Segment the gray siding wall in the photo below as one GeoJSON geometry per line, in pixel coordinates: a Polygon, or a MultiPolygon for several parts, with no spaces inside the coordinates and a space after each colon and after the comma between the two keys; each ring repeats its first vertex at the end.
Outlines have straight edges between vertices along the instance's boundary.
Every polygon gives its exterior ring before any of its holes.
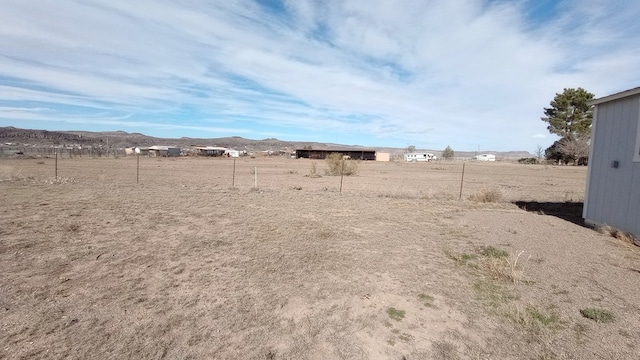
{"type": "Polygon", "coordinates": [[[640,96],[634,96],[597,105],[595,126],[592,130],[592,152],[589,159],[589,175],[584,214],[586,220],[609,225],[618,229],[640,235],[640,162],[633,162],[639,118],[640,104],[640,96]],[[613,168],[611,164],[615,160],[619,161],[619,168],[613,168]]]}

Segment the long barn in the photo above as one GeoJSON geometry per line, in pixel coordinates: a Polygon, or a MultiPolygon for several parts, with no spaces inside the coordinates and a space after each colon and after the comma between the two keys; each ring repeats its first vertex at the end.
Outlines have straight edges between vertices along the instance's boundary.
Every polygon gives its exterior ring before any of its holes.
{"type": "Polygon", "coordinates": [[[323,159],[325,159],[329,154],[334,153],[339,153],[352,159],[359,160],[369,160],[376,161],[376,150],[355,150],[333,149],[296,149],[296,158],[323,159]]]}

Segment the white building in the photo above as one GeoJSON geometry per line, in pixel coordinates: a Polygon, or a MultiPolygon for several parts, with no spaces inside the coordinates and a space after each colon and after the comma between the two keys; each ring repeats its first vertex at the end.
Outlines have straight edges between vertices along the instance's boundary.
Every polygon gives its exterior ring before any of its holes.
{"type": "Polygon", "coordinates": [[[475,155],[475,159],[479,161],[496,161],[496,156],[493,154],[481,154],[476,156],[475,155]]]}
{"type": "Polygon", "coordinates": [[[404,154],[405,161],[412,162],[426,162],[434,160],[437,158],[434,154],[430,153],[406,153],[408,154],[404,154]]]}
{"type": "Polygon", "coordinates": [[[589,105],[594,105],[594,113],[591,139],[583,216],[586,222],[593,225],[608,225],[617,229],[640,236],[640,87],[590,101],[589,105]]]}
{"type": "Polygon", "coordinates": [[[241,156],[242,152],[234,149],[229,149],[225,150],[225,155],[228,155],[226,156],[231,157],[236,158],[241,156]]]}

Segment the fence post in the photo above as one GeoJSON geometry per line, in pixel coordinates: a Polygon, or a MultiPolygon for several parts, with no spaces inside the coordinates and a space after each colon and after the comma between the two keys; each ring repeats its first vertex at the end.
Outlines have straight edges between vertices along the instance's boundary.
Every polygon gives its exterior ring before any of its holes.
{"type": "Polygon", "coordinates": [[[235,177],[236,163],[236,159],[233,160],[233,165],[232,182],[232,188],[235,187],[235,177]]]}
{"type": "Polygon", "coordinates": [[[344,166],[345,160],[343,157],[342,162],[341,171],[341,175],[340,188],[339,193],[341,193],[342,189],[343,182],[344,170],[344,166]]]}
{"type": "Polygon", "coordinates": [[[461,180],[460,190],[459,199],[463,198],[462,197],[463,184],[464,180],[465,167],[466,161],[463,161],[462,175],[461,180]]]}
{"type": "Polygon", "coordinates": [[[58,153],[56,149],[55,154],[55,178],[57,181],[58,175],[58,153]]]}

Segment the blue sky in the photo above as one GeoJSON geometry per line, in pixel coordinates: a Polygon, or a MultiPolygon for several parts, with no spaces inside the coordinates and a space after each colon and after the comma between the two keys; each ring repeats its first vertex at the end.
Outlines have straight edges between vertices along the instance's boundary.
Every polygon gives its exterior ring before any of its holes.
{"type": "Polygon", "coordinates": [[[3,0],[0,23],[0,125],[51,130],[128,131],[163,137],[213,137],[236,136],[259,139],[275,137],[284,140],[328,142],[355,145],[405,147],[410,144],[420,148],[439,150],[449,145],[455,150],[524,150],[533,152],[538,144],[547,147],[555,140],[540,118],[555,94],[567,87],[583,87],[600,97],[640,85],[640,2],[633,0],[396,0],[237,0],[233,1],[211,0],[68,0],[57,2],[41,0],[3,0]]]}

